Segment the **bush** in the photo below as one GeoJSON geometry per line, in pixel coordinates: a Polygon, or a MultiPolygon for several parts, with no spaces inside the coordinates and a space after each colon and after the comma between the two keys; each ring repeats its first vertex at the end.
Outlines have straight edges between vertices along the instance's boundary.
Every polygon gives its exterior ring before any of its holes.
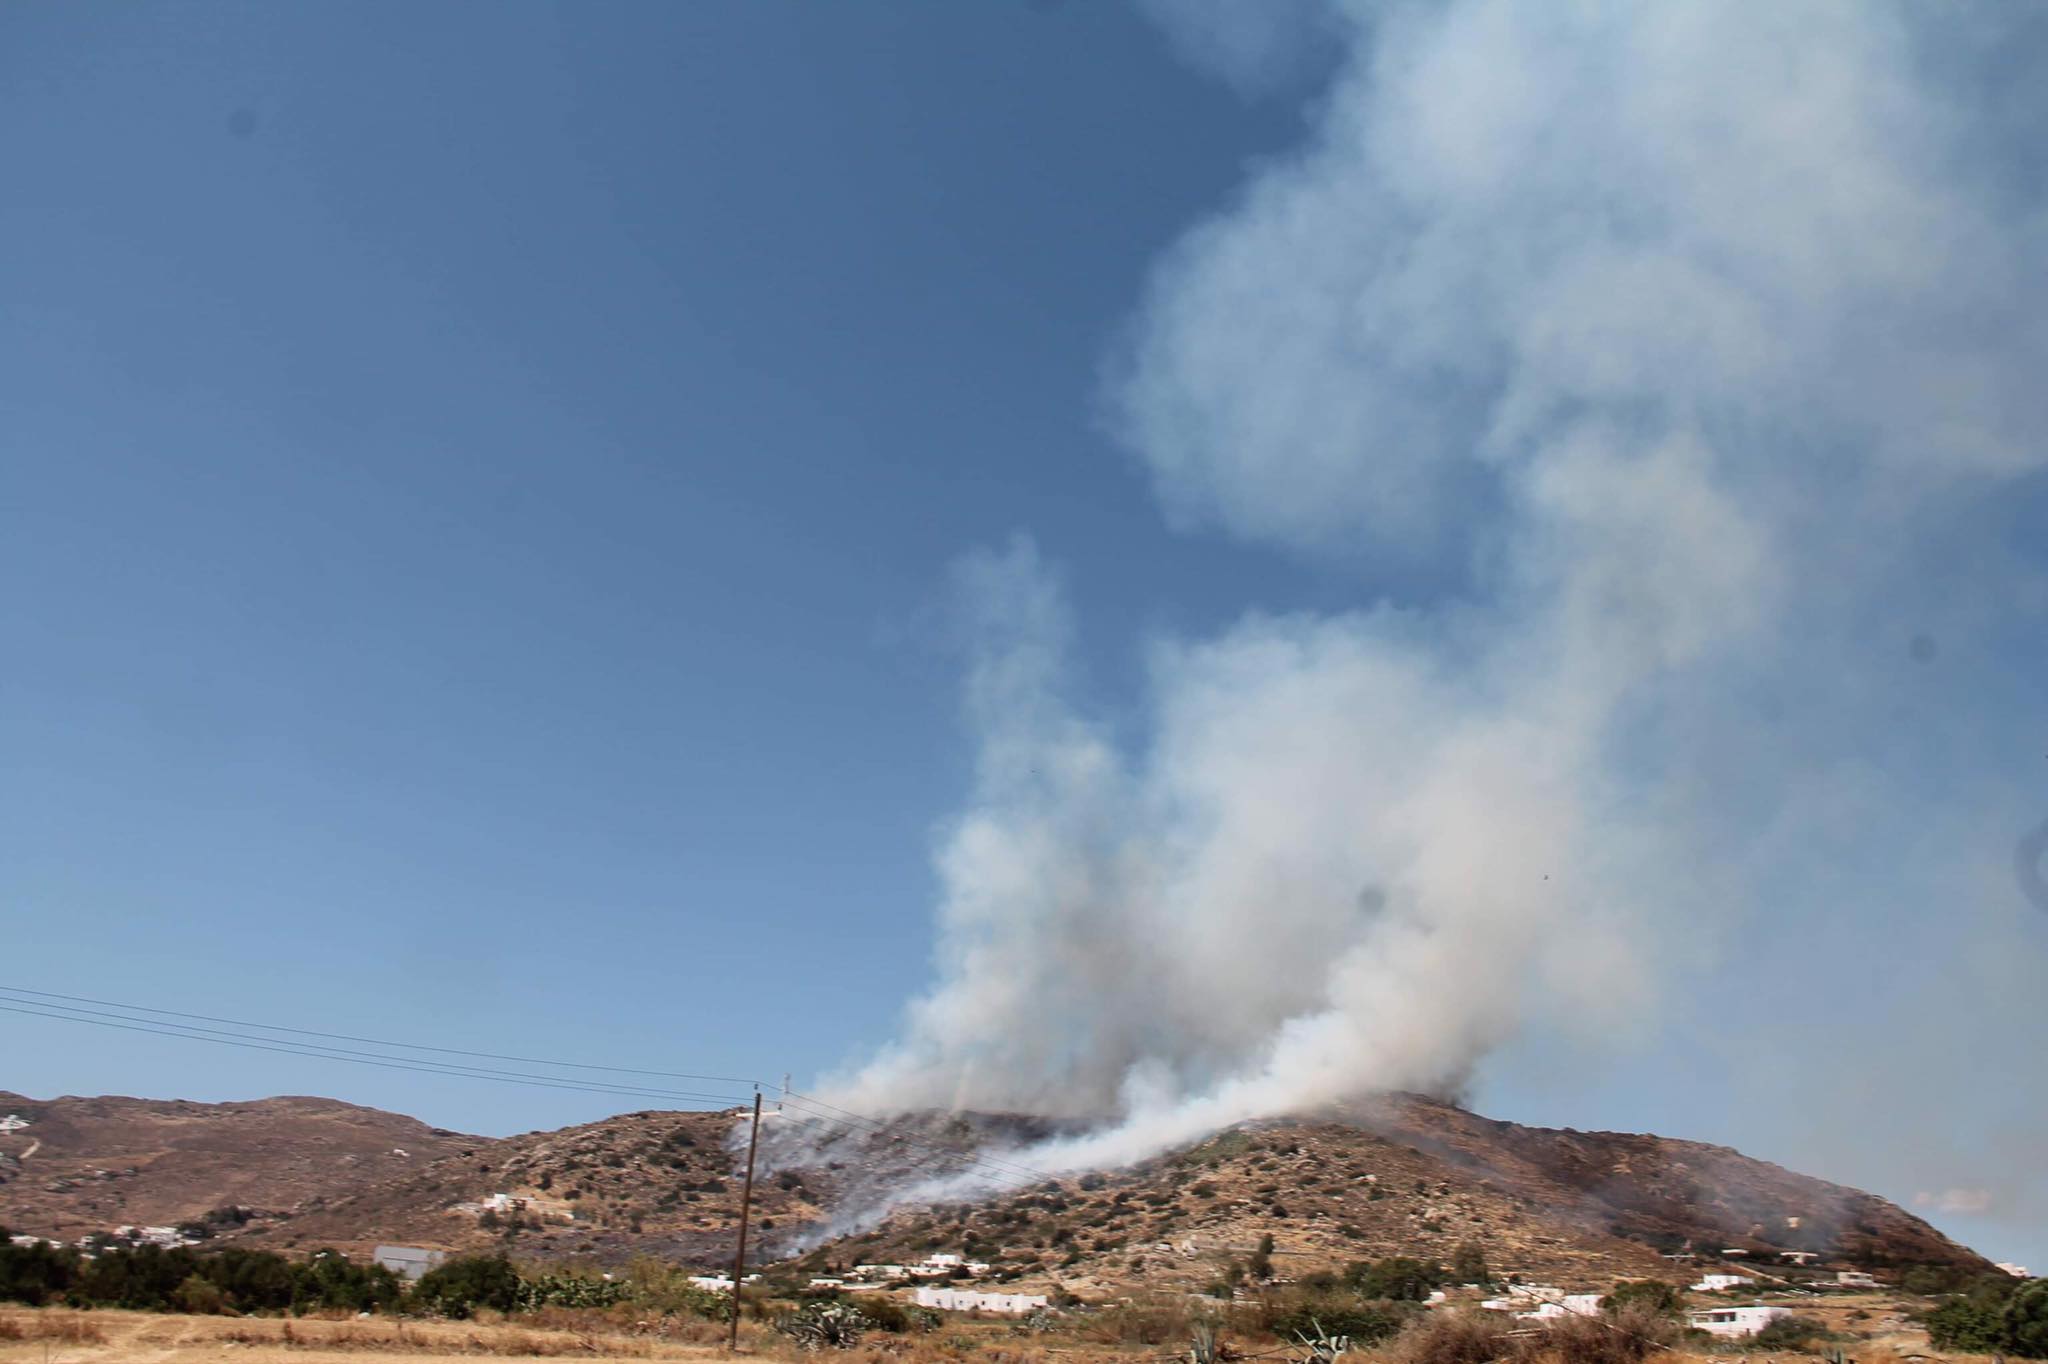
{"type": "Polygon", "coordinates": [[[62,1300],[78,1278],[79,1262],[76,1251],[44,1244],[17,1246],[0,1238],[0,1301],[14,1301],[36,1306],[62,1300]]]}
{"type": "Polygon", "coordinates": [[[910,1329],[912,1322],[910,1311],[898,1300],[883,1293],[863,1293],[859,1298],[858,1309],[872,1327],[885,1332],[900,1333],[910,1329]]]}
{"type": "Polygon", "coordinates": [[[1275,1247],[1274,1237],[1269,1233],[1262,1235],[1256,1251],[1246,1262],[1247,1271],[1252,1278],[1261,1281],[1270,1280],[1273,1276],[1272,1253],[1275,1247]]]}
{"type": "Polygon", "coordinates": [[[1932,1345],[1937,1349],[1989,1354],[2000,1348],[2002,1329],[2001,1313],[1998,1308],[1960,1298],[1953,1298],[1927,1313],[1923,1321],[1932,1345]]]}
{"type": "Polygon", "coordinates": [[[182,1282],[171,1294],[171,1303],[181,1312],[200,1315],[216,1315],[227,1311],[228,1298],[226,1293],[215,1283],[194,1274],[182,1282]]]}
{"type": "Polygon", "coordinates": [[[733,1295],[706,1289],[690,1281],[690,1276],[679,1268],[648,1258],[639,1258],[628,1264],[626,1275],[631,1300],[647,1309],[662,1313],[693,1316],[720,1322],[730,1321],[734,1310],[733,1295]]]}
{"type": "Polygon", "coordinates": [[[1425,1301],[1431,1292],[1446,1281],[1446,1275],[1441,1266],[1410,1257],[1392,1256],[1367,1264],[1354,1264],[1346,1275],[1354,1274],[1352,1284],[1363,1297],[1393,1301],[1425,1301]]]}
{"type": "Polygon", "coordinates": [[[1511,1323],[1500,1313],[1480,1311],[1438,1310],[1421,1314],[1402,1331],[1388,1351],[1395,1364],[1487,1364],[1509,1353],[1511,1323]]]}
{"type": "Polygon", "coordinates": [[[1675,1324],[1638,1304],[1625,1305],[1610,1317],[1568,1315],[1552,1320],[1545,1329],[1517,1340],[1517,1357],[1525,1362],[1547,1357],[1565,1364],[1638,1364],[1650,1354],[1671,1343],[1677,1334],[1675,1324]]]}
{"type": "Polygon", "coordinates": [[[792,1338],[805,1352],[823,1348],[848,1350],[858,1343],[870,1323],[860,1310],[845,1304],[812,1304],[796,1312],[782,1315],[773,1322],[773,1329],[792,1338]]]}
{"type": "Polygon", "coordinates": [[[1801,1350],[1816,1341],[1826,1338],[1828,1333],[1822,1324],[1811,1319],[1797,1316],[1782,1316],[1773,1319],[1751,1338],[1751,1344],[1757,1348],[1772,1350],[1801,1350]]]}
{"type": "Polygon", "coordinates": [[[1460,1245],[1453,1254],[1449,1272],[1452,1280],[1459,1283],[1486,1286],[1491,1283],[1491,1275],[1483,1250],[1478,1244],[1469,1241],[1460,1245]]]}
{"type": "Polygon", "coordinates": [[[499,1256],[474,1256],[451,1260],[427,1272],[413,1287],[412,1301],[423,1310],[456,1319],[467,1319],[478,1307],[507,1312],[516,1307],[520,1288],[519,1276],[509,1261],[499,1256]]]}
{"type": "Polygon", "coordinates": [[[1676,1319],[1682,1308],[1682,1295],[1676,1287],[1665,1281],[1648,1279],[1617,1282],[1612,1292],[1601,1300],[1600,1305],[1603,1311],[1611,1315],[1633,1306],[1638,1306],[1654,1315],[1676,1319]]]}
{"type": "Polygon", "coordinates": [[[235,1310],[242,1312],[281,1311],[293,1306],[327,1306],[321,1295],[320,1280],[311,1263],[296,1268],[279,1254],[232,1246],[202,1259],[196,1272],[222,1290],[235,1310]],[[302,1275],[307,1279],[303,1291],[299,1285],[302,1275]]]}
{"type": "Polygon", "coordinates": [[[1156,1346],[1171,1343],[1184,1343],[1198,1322],[1211,1319],[1183,1296],[1137,1298],[1091,1313],[1083,1321],[1082,1332],[1087,1339],[1098,1344],[1122,1346],[1135,1345],[1156,1346]]]}
{"type": "Polygon", "coordinates": [[[1280,1339],[1291,1341],[1301,1336],[1338,1335],[1349,1337],[1353,1345],[1368,1345],[1393,1337],[1407,1321],[1407,1314],[1389,1303],[1371,1300],[1362,1295],[1298,1293],[1268,1304],[1262,1325],[1280,1339]]]}
{"type": "Polygon", "coordinates": [[[628,1283],[589,1274],[546,1273],[520,1280],[517,1302],[520,1310],[529,1311],[553,1307],[580,1309],[600,1309],[614,1306],[627,1300],[631,1291],[628,1283]]]}
{"type": "Polygon", "coordinates": [[[2036,1279],[2017,1287],[2007,1299],[2001,1315],[2002,1347],[2010,1353],[2031,1359],[2048,1359],[2048,1280],[2036,1279]]]}

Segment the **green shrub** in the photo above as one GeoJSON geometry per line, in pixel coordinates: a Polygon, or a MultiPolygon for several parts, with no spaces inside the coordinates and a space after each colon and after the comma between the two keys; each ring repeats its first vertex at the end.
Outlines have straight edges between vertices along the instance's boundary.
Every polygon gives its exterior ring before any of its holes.
{"type": "Polygon", "coordinates": [[[2007,1299],[2001,1315],[2002,1347],[2010,1353],[2029,1359],[2048,1359],[2048,1280],[2035,1279],[2018,1286],[2007,1299]]]}
{"type": "Polygon", "coordinates": [[[1938,1349],[1977,1353],[1991,1353],[2002,1348],[2003,1326],[2001,1308],[1959,1297],[1950,1299],[1926,1314],[1923,1322],[1933,1346],[1938,1349]]]}
{"type": "Polygon", "coordinates": [[[1773,1318],[1749,1342],[1756,1348],[1768,1350],[1799,1350],[1828,1337],[1827,1329],[1820,1323],[1809,1318],[1790,1315],[1773,1318]]]}
{"type": "Polygon", "coordinates": [[[1367,1264],[1354,1265],[1346,1274],[1357,1273],[1350,1281],[1363,1297],[1393,1301],[1424,1301],[1430,1293],[1446,1281],[1446,1275],[1441,1266],[1410,1257],[1392,1256],[1367,1264]]]}
{"type": "Polygon", "coordinates": [[[5,1228],[0,1228],[0,1301],[13,1301],[38,1306],[62,1300],[77,1280],[80,1263],[76,1252],[68,1248],[41,1244],[17,1246],[6,1240],[5,1228]]]}
{"type": "Polygon", "coordinates": [[[521,1311],[547,1307],[603,1309],[625,1302],[631,1294],[630,1286],[625,1282],[592,1274],[545,1273],[530,1277],[521,1277],[516,1303],[521,1311]]]}
{"type": "Polygon", "coordinates": [[[1612,1315],[1632,1306],[1638,1306],[1657,1316],[1676,1318],[1682,1310],[1682,1297],[1680,1291],[1670,1283],[1660,1280],[1646,1279],[1617,1282],[1612,1292],[1601,1299],[1600,1305],[1603,1311],[1612,1315]]]}
{"type": "Polygon", "coordinates": [[[1485,1286],[1491,1283],[1490,1271],[1483,1249],[1476,1243],[1468,1241],[1459,1246],[1453,1254],[1449,1270],[1450,1279],[1458,1283],[1485,1286]]]}
{"type": "Polygon", "coordinates": [[[182,1282],[171,1294],[171,1304],[181,1312],[200,1315],[217,1315],[227,1310],[228,1295],[216,1284],[195,1274],[182,1282]]]}
{"type": "Polygon", "coordinates": [[[793,1339],[802,1350],[811,1351],[826,1348],[845,1350],[857,1344],[869,1325],[868,1320],[860,1310],[846,1304],[811,1304],[796,1312],[783,1314],[775,1319],[772,1329],[793,1339]]]}
{"type": "Polygon", "coordinates": [[[1291,1341],[1301,1336],[1339,1335],[1349,1337],[1354,1346],[1373,1344],[1394,1336],[1408,1320],[1408,1313],[1386,1302],[1372,1300],[1357,1294],[1336,1293],[1332,1294],[1298,1293],[1270,1303],[1264,1315],[1264,1327],[1282,1340],[1291,1341]]]}
{"type": "Polygon", "coordinates": [[[474,1256],[451,1260],[427,1272],[413,1287],[411,1300],[423,1310],[456,1319],[467,1319],[478,1308],[488,1308],[503,1312],[512,1311],[517,1304],[520,1287],[519,1275],[509,1261],[500,1256],[474,1256]]]}

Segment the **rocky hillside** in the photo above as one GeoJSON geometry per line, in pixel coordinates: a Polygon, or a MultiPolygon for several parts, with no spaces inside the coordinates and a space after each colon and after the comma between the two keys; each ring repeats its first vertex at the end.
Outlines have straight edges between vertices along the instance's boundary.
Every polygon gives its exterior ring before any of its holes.
{"type": "MultiPolygon", "coordinates": [[[[1005,1168],[999,1184],[890,1207],[902,1189],[974,1168],[975,1152],[1010,1149],[1052,1133],[1045,1122],[1007,1115],[910,1115],[882,1125],[772,1117],[765,1125],[755,1202],[758,1258],[820,1270],[962,1250],[1018,1284],[1096,1292],[1144,1286],[1194,1290],[1214,1283],[1271,1235],[1277,1272],[1288,1278],[1392,1253],[1447,1259],[1463,1244],[1479,1245],[1495,1271],[1576,1286],[1688,1271],[1666,1253],[1775,1262],[1783,1251],[1810,1251],[1836,1267],[1936,1263],[1986,1268],[1982,1259],[1886,1201],[1715,1147],[1651,1136],[1520,1127],[1416,1096],[1393,1096],[1300,1118],[1246,1125],[1127,1170],[1043,1180],[1005,1168]]],[[[731,1255],[744,1127],[737,1112],[645,1112],[498,1140],[435,1132],[407,1119],[316,1099],[216,1106],[119,1100],[26,1101],[0,1095],[32,1124],[1,1139],[14,1154],[36,1133],[48,1142],[0,1187],[0,1222],[70,1235],[123,1222],[175,1222],[235,1202],[275,1213],[219,1232],[288,1251],[389,1241],[613,1263],[646,1253],[711,1268],[731,1255]]]]}
{"type": "Polygon", "coordinates": [[[1557,1284],[1597,1286],[1625,1276],[1684,1277],[1695,1263],[1667,1260],[1666,1253],[1774,1266],[1784,1251],[1814,1251],[1822,1264],[1844,1267],[1936,1262],[1988,1270],[1986,1261],[1887,1201],[1712,1146],[1651,1136],[1550,1130],[1494,1121],[1418,1096],[1393,1096],[1308,1118],[1246,1125],[1132,1170],[1084,1177],[970,1204],[901,1210],[867,1232],[823,1244],[805,1258],[816,1267],[917,1260],[932,1250],[963,1250],[1037,1282],[1057,1281],[1081,1293],[1132,1284],[1195,1289],[1217,1281],[1271,1234],[1277,1272],[1288,1278],[1396,1253],[1445,1260],[1467,1242],[1481,1247],[1494,1271],[1557,1284]]]}
{"type": "Polygon", "coordinates": [[[323,1098],[286,1097],[222,1104],[102,1097],[37,1100],[0,1090],[0,1174],[0,1222],[16,1229],[68,1239],[125,1224],[166,1225],[205,1220],[211,1212],[222,1229],[262,1225],[316,1201],[359,1190],[438,1161],[473,1139],[433,1128],[412,1118],[323,1098]],[[224,1211],[240,1207],[252,1221],[240,1223],[224,1211]]]}

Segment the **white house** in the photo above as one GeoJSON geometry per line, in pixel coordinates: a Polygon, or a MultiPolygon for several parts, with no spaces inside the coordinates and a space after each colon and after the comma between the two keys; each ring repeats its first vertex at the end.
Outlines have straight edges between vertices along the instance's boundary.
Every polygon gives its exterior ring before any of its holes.
{"type": "Polygon", "coordinates": [[[869,1280],[890,1280],[908,1278],[909,1274],[905,1266],[898,1264],[856,1264],[851,1272],[857,1277],[869,1280]]]}
{"type": "Polygon", "coordinates": [[[377,1245],[373,1251],[373,1259],[378,1265],[408,1280],[416,1280],[446,1260],[447,1252],[433,1249],[385,1245],[377,1245]]]}
{"type": "Polygon", "coordinates": [[[1752,1284],[1756,1281],[1752,1277],[1732,1274],[1707,1274],[1690,1287],[1693,1292],[1715,1292],[1752,1284]]]}
{"type": "Polygon", "coordinates": [[[1997,1262],[1996,1268],[2014,1277],[2024,1279],[2031,1277],[2029,1270],[2024,1266],[2008,1262],[1997,1262]]]}
{"type": "Polygon", "coordinates": [[[1564,1296],[1561,1289],[1547,1285],[1525,1284],[1510,1285],[1502,1296],[1485,1300],[1480,1305],[1483,1309],[1498,1311],[1519,1311],[1545,1301],[1557,1301],[1564,1296]]]}
{"type": "Polygon", "coordinates": [[[1596,1317],[1600,1315],[1600,1303],[1602,1295],[1597,1293],[1567,1294],[1558,1299],[1542,1302],[1532,1310],[1519,1311],[1514,1314],[1521,1320],[1549,1321],[1568,1316],[1596,1317]]]}
{"type": "MultiPolygon", "coordinates": [[[[733,1289],[733,1282],[728,1274],[690,1276],[689,1282],[702,1289],[713,1292],[730,1293],[733,1289]]],[[[756,1282],[761,1276],[757,1273],[746,1275],[743,1280],[744,1284],[756,1282]]]]}
{"type": "Polygon", "coordinates": [[[1837,1272],[1836,1279],[1837,1286],[1848,1288],[1875,1288],[1880,1285],[1873,1275],[1866,1272],[1845,1270],[1837,1272]]]}
{"type": "Polygon", "coordinates": [[[1042,1295],[996,1293],[953,1288],[919,1286],[914,1291],[915,1305],[945,1311],[978,1311],[1011,1315],[1022,1315],[1048,1306],[1048,1299],[1042,1295]]]}
{"type": "Polygon", "coordinates": [[[16,1114],[9,1114],[0,1118],[0,1134],[22,1130],[30,1125],[29,1121],[16,1114]]]}
{"type": "Polygon", "coordinates": [[[163,1248],[174,1248],[191,1243],[191,1238],[187,1238],[175,1226],[147,1226],[123,1225],[115,1229],[115,1236],[141,1244],[153,1245],[163,1248]]]}
{"type": "Polygon", "coordinates": [[[984,1275],[992,1268],[987,1262],[967,1261],[963,1255],[952,1253],[936,1253],[928,1256],[919,1264],[910,1266],[906,1270],[902,1267],[880,1267],[899,1269],[898,1277],[906,1276],[914,1278],[942,1278],[952,1276],[957,1270],[972,1276],[984,1275]]]}
{"type": "Polygon", "coordinates": [[[1688,1320],[1689,1326],[1717,1337],[1733,1339],[1754,1336],[1772,1321],[1792,1314],[1786,1308],[1760,1305],[1749,1305],[1711,1309],[1689,1313],[1688,1320]]]}

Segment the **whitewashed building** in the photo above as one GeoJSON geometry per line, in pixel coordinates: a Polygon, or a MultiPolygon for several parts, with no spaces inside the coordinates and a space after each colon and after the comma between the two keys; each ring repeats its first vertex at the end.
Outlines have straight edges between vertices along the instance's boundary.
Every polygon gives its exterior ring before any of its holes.
{"type": "Polygon", "coordinates": [[[446,1260],[448,1252],[433,1249],[385,1245],[377,1245],[372,1252],[375,1263],[391,1272],[409,1280],[417,1280],[446,1260]]]}
{"type": "Polygon", "coordinates": [[[1706,1274],[1696,1283],[1691,1286],[1692,1291],[1701,1292],[1709,1292],[1720,1291],[1752,1284],[1756,1281],[1752,1277],[1732,1274],[1706,1274]]]}
{"type": "Polygon", "coordinates": [[[945,1311],[978,1311],[1009,1315],[1022,1315],[1048,1306],[1048,1297],[1040,1295],[999,1293],[965,1289],[919,1286],[914,1291],[915,1305],[945,1311]]]}
{"type": "MultiPolygon", "coordinates": [[[[689,1281],[697,1287],[712,1292],[729,1293],[733,1291],[733,1282],[729,1274],[690,1276],[689,1281]]],[[[743,1283],[754,1283],[761,1277],[757,1273],[744,1276],[743,1283]]]]}
{"type": "Polygon", "coordinates": [[[1596,1293],[1566,1294],[1556,1299],[1542,1302],[1532,1309],[1515,1312],[1517,1319],[1540,1321],[1549,1321],[1568,1316],[1598,1317],[1601,1313],[1600,1303],[1603,1295],[1596,1293]]]}
{"type": "Polygon", "coordinates": [[[1709,1309],[1688,1314],[1688,1325],[1720,1338],[1734,1339],[1754,1336],[1774,1320],[1792,1315],[1788,1309],[1774,1306],[1752,1305],[1709,1309]]]}

